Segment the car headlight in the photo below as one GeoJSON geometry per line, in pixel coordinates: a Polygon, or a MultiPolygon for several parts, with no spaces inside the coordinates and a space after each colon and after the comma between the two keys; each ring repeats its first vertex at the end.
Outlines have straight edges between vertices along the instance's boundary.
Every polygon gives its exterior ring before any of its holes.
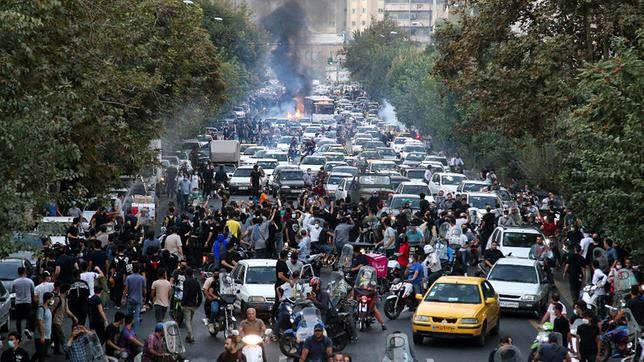
{"type": "Polygon", "coordinates": [[[528,301],[533,301],[537,300],[537,296],[535,295],[530,294],[526,294],[521,297],[521,300],[528,301]]]}
{"type": "Polygon", "coordinates": [[[290,189],[290,186],[285,185],[280,187],[283,189],[290,189]]]}
{"type": "Polygon", "coordinates": [[[248,302],[251,303],[261,303],[266,302],[266,298],[262,296],[251,296],[248,298],[248,302]]]}
{"type": "Polygon", "coordinates": [[[461,323],[464,324],[478,324],[479,322],[478,318],[463,318],[462,320],[461,318],[461,323]]]}
{"type": "Polygon", "coordinates": [[[429,321],[429,317],[427,316],[422,315],[418,315],[414,317],[414,321],[421,322],[425,322],[429,321]]]}

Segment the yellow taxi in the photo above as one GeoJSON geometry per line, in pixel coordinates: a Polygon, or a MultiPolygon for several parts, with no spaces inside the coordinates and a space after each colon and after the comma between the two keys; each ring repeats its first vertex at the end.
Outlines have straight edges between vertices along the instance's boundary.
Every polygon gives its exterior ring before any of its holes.
{"type": "Polygon", "coordinates": [[[486,279],[478,277],[456,276],[444,276],[437,279],[424,296],[417,295],[421,300],[413,316],[412,323],[413,340],[415,344],[422,344],[424,337],[455,338],[463,337],[468,338],[475,338],[478,345],[484,346],[487,333],[495,335],[499,333],[500,323],[500,310],[498,298],[491,284],[486,279]]]}

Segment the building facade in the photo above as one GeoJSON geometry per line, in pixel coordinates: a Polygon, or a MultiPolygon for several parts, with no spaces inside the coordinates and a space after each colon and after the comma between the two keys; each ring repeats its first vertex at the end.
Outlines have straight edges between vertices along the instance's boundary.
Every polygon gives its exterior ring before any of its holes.
{"type": "Polygon", "coordinates": [[[412,40],[424,43],[429,43],[437,21],[448,18],[447,0],[384,0],[384,10],[383,8],[384,17],[395,21],[404,33],[408,35],[412,40]]]}

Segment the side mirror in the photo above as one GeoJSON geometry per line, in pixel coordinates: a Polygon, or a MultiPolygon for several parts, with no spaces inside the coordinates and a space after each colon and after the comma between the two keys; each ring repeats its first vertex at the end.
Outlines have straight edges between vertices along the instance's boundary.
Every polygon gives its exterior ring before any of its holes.
{"type": "Polygon", "coordinates": [[[496,298],[492,297],[488,297],[490,298],[486,298],[485,303],[488,304],[492,304],[496,302],[496,298]]]}
{"type": "Polygon", "coordinates": [[[418,301],[422,301],[423,297],[423,295],[421,294],[417,294],[416,293],[415,298],[418,301]]]}

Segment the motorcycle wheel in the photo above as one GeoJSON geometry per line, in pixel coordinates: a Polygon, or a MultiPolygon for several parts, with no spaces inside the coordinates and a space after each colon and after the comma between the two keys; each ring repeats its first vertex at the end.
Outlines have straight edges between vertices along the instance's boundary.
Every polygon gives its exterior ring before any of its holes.
{"type": "Polygon", "coordinates": [[[345,349],[349,341],[349,339],[348,335],[341,335],[339,336],[334,337],[336,338],[332,338],[333,350],[335,352],[339,352],[345,349]]]}
{"type": "Polygon", "coordinates": [[[360,331],[363,332],[366,328],[366,321],[364,319],[360,319],[359,324],[360,331]]]}
{"type": "Polygon", "coordinates": [[[279,346],[281,353],[288,357],[293,358],[298,358],[298,346],[295,337],[282,335],[279,341],[279,346]]]}
{"type": "Polygon", "coordinates": [[[600,361],[605,362],[609,360],[611,356],[612,352],[611,344],[603,341],[602,342],[598,356],[600,361]]]}
{"type": "Polygon", "coordinates": [[[388,319],[393,320],[397,319],[399,316],[402,310],[402,308],[396,308],[395,299],[388,299],[385,301],[384,308],[384,312],[388,319]]]}

